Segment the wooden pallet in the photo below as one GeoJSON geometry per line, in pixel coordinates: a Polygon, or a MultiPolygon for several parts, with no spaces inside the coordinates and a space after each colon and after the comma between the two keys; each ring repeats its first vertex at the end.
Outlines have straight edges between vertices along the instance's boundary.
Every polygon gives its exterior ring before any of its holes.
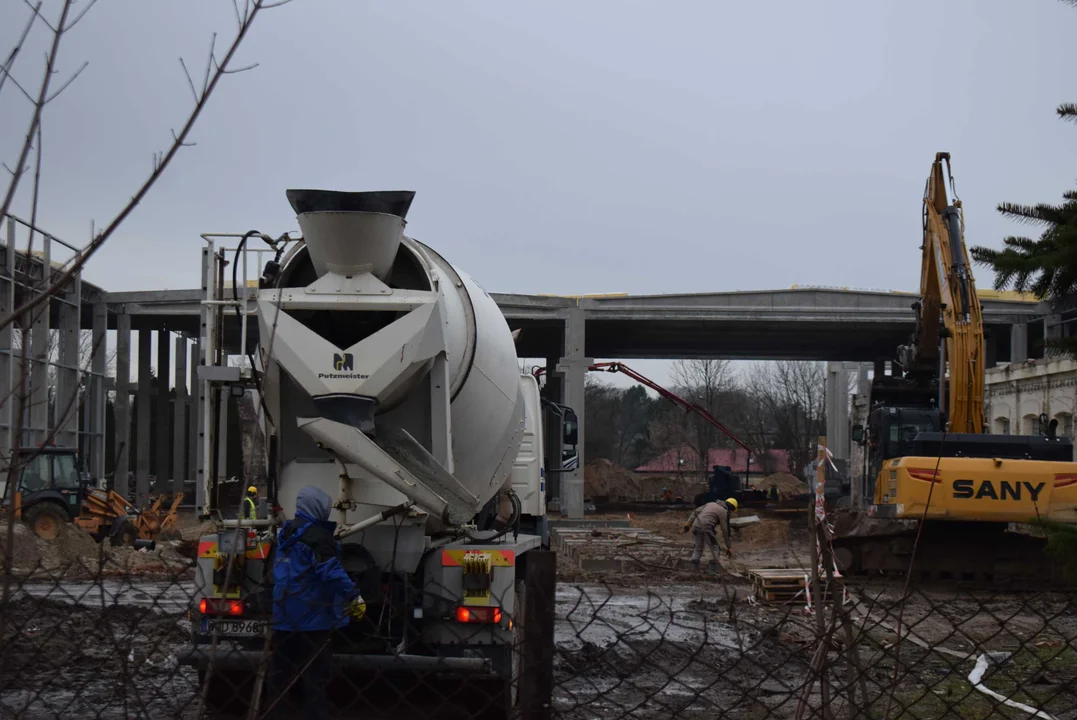
{"type": "MultiPolygon", "coordinates": [[[[747,573],[752,582],[755,595],[759,600],[775,603],[803,602],[807,603],[810,594],[811,574],[800,569],[778,568],[750,568],[747,573]]],[[[823,602],[830,603],[833,597],[833,588],[826,588],[823,593],[823,602]]]]}

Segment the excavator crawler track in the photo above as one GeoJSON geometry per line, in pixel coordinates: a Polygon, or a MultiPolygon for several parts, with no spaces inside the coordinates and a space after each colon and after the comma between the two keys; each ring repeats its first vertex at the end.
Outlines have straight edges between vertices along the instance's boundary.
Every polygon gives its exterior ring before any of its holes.
{"type": "Polygon", "coordinates": [[[1046,553],[1046,539],[1031,534],[1008,531],[1006,524],[973,522],[925,521],[921,533],[919,521],[911,521],[901,528],[890,522],[886,527],[869,527],[877,520],[869,520],[848,532],[838,535],[833,542],[834,554],[839,570],[847,576],[904,577],[911,572],[912,580],[995,586],[1018,583],[1025,587],[1055,587],[1068,584],[1068,580],[1046,553]]]}

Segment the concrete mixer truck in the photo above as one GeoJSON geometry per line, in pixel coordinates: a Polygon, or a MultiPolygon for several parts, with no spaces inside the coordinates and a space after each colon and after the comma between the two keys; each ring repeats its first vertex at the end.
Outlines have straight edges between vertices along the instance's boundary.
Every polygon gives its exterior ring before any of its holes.
{"type": "Polygon", "coordinates": [[[553,580],[544,587],[527,583],[529,561],[544,551],[546,516],[543,404],[535,378],[520,371],[513,334],[490,294],[430,247],[403,234],[414,193],[290,190],[287,194],[303,236],[295,242],[248,232],[229,259],[210,242],[205,259],[200,404],[202,509],[206,516],[220,517],[217,531],[200,538],[191,613],[192,645],[180,660],[198,668],[203,702],[214,707],[265,703],[266,666],[270,655],[275,529],[294,514],[299,489],[312,484],[331,494],[344,567],[362,593],[367,611],[331,639],[336,674],[329,694],[338,705],[360,704],[366,714],[374,701],[404,710],[423,702],[474,705],[467,717],[503,717],[518,703],[525,664],[553,654],[524,644],[523,621],[529,601],[553,618],[553,580]],[[269,518],[241,520],[217,501],[222,425],[213,399],[246,393],[256,389],[267,440],[269,518]],[[249,242],[268,242],[274,253],[255,292],[235,280],[249,242]],[[250,360],[237,368],[226,361],[226,328],[243,336],[237,351],[250,360]],[[258,341],[247,343],[248,315],[256,319],[258,341]]]}

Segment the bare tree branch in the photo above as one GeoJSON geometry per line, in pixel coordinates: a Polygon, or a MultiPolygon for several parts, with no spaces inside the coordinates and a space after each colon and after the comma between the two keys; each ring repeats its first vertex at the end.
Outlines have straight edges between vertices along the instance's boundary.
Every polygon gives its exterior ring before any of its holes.
{"type": "Polygon", "coordinates": [[[35,12],[31,16],[18,40],[4,64],[0,68],[0,90],[13,69],[14,62],[18,55],[37,17],[43,0],[40,0],[34,8],[35,12]]]}
{"type": "Polygon", "coordinates": [[[26,99],[32,103],[34,102],[34,98],[15,78],[6,72],[5,71],[4,77],[0,78],[0,82],[2,82],[4,78],[9,78],[14,85],[22,94],[26,99]]]}
{"type": "Polygon", "coordinates": [[[199,99],[199,95],[194,85],[193,80],[183,58],[180,56],[179,61],[183,70],[196,105],[199,99]]]}
{"type": "MultiPolygon", "coordinates": [[[[54,31],[53,39],[37,100],[34,105],[34,110],[30,125],[15,168],[21,168],[12,174],[13,176],[0,209],[0,218],[7,215],[19,184],[28,155],[40,121],[52,76],[55,72],[54,65],[63,33],[62,30],[58,32],[54,31]]],[[[60,16],[59,27],[63,27],[72,4],[72,0],[64,0],[63,8],[60,16]]],[[[11,322],[9,321],[0,327],[5,327],[11,322]]]]}
{"type": "Polygon", "coordinates": [[[92,7],[96,4],[97,0],[89,0],[88,4],[82,11],[82,12],[63,28],[64,32],[70,31],[89,11],[92,7]]]}
{"type": "MultiPolygon", "coordinates": [[[[218,72],[212,69],[214,65],[212,48],[207,64],[205,89],[178,135],[168,150],[155,158],[153,171],[131,200],[89,244],[78,255],[74,262],[47,290],[33,298],[0,320],[0,329],[8,326],[20,315],[46,302],[57,294],[105,243],[148,193],[181,148],[221,78],[226,74],[228,66],[238,49],[262,6],[262,0],[257,0],[228,50],[218,72]]],[[[6,213],[15,192],[11,187],[0,215],[6,213]]],[[[35,107],[35,119],[32,124],[35,129],[40,117],[41,106],[35,107]]],[[[28,149],[24,147],[23,156],[20,160],[20,165],[24,163],[28,149]]],[[[65,16],[71,0],[65,0],[65,16]]],[[[45,91],[41,97],[48,96],[45,91]]]]}
{"type": "Polygon", "coordinates": [[[86,60],[79,68],[61,87],[54,92],[44,101],[46,105],[60,95],[67,87],[71,85],[89,64],[86,60]]]}
{"type": "MultiPolygon", "coordinates": [[[[37,19],[40,19],[55,35],[58,31],[57,28],[52,25],[40,12],[41,2],[36,5],[31,4],[29,0],[24,0],[24,2],[33,12],[37,19]]],[[[64,23],[64,19],[61,19],[61,23],[58,25],[62,28],[64,23]]],[[[66,10],[69,8],[65,8],[64,18],[66,16],[66,10]]],[[[71,3],[67,1],[66,5],[70,5],[71,3]]]]}

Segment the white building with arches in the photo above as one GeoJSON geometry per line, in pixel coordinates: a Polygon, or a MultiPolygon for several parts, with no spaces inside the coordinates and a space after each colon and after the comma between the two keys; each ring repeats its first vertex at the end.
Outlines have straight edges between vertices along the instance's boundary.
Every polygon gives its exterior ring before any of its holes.
{"type": "Polygon", "coordinates": [[[1077,360],[1067,357],[1050,357],[1005,365],[988,369],[985,373],[985,413],[991,433],[1031,435],[1041,433],[1041,415],[1058,421],[1057,434],[1074,438],[1074,415],[1077,410],[1077,360]]]}

